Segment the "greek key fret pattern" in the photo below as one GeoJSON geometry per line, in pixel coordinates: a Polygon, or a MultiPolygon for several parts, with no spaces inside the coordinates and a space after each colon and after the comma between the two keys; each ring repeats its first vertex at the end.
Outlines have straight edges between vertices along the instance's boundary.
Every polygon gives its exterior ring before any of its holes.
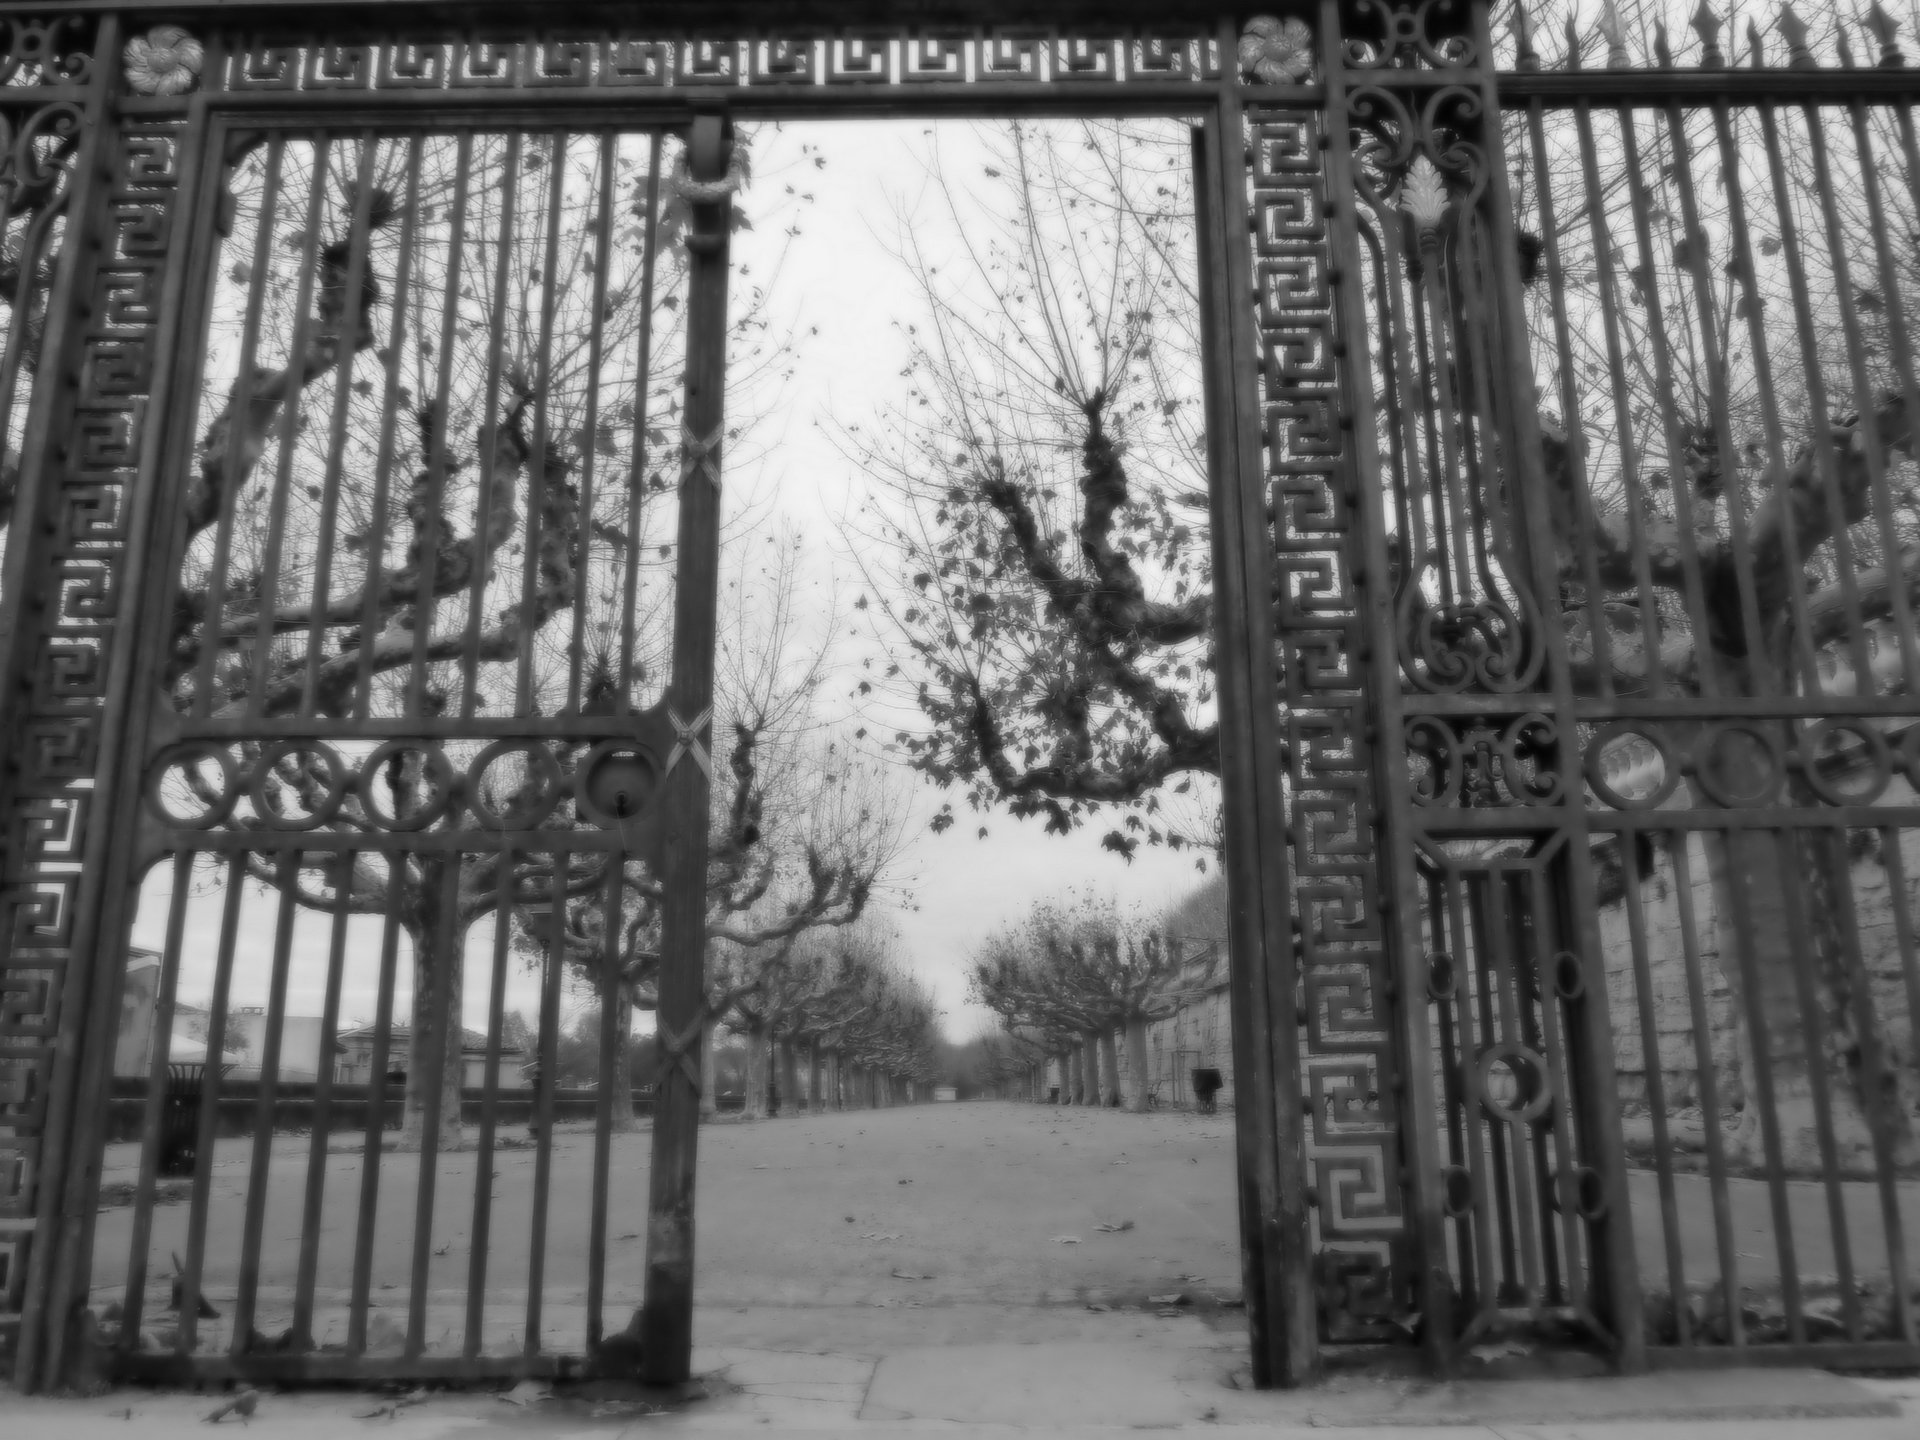
{"type": "Polygon", "coordinates": [[[1309,1156],[1318,1197],[1318,1277],[1323,1315],[1338,1333],[1385,1319],[1405,1275],[1400,1257],[1403,1229],[1396,1105],[1391,1087],[1393,1036],[1388,1007],[1388,962],[1379,903],[1376,802],[1364,729],[1366,679],[1361,660],[1361,616],[1353,582],[1360,538],[1351,489],[1354,474],[1337,416],[1337,371],[1318,114],[1310,110],[1261,109],[1250,112],[1254,240],[1267,462],[1275,527],[1279,639],[1289,740],[1290,821],[1302,989],[1304,1086],[1310,1111],[1309,1156]]]}
{"type": "MultiPolygon", "coordinates": [[[[86,471],[109,442],[89,428],[79,435],[36,579],[47,604],[15,618],[21,630],[39,622],[39,643],[24,682],[31,690],[6,759],[15,781],[0,845],[6,910],[0,931],[0,1348],[21,1310],[60,997],[66,974],[80,847],[86,830],[96,747],[95,710],[100,698],[99,628],[112,620],[112,586],[91,552],[99,535],[112,533],[118,496],[103,494],[86,471]]],[[[74,158],[88,119],[84,101],[92,69],[89,22],[70,16],[0,18],[0,239],[17,280],[0,325],[0,464],[14,490],[50,302],[44,290],[67,235],[74,158]]]]}
{"type": "MultiPolygon", "coordinates": [[[[55,417],[54,432],[69,436],[50,475],[55,497],[34,544],[36,568],[27,573],[23,592],[45,603],[22,607],[31,657],[4,761],[13,781],[4,842],[4,913],[0,957],[0,1277],[7,1310],[18,1312],[36,1194],[48,1085],[75,921],[92,881],[80,864],[97,807],[94,793],[109,657],[120,635],[127,510],[153,373],[151,346],[177,174],[179,135],[172,123],[136,123],[124,128],[113,148],[103,251],[79,279],[87,302],[70,415],[55,417]]],[[[84,73],[84,61],[67,60],[66,74],[84,73]]]]}
{"type": "Polygon", "coordinates": [[[343,45],[267,36],[234,47],[220,82],[235,91],[323,91],[781,88],[900,86],[934,83],[966,85],[1017,83],[1044,85],[1216,80],[1222,75],[1219,43],[1196,30],[1090,36],[1037,28],[935,31],[914,34],[849,32],[746,39],[619,37],[478,38],[343,45]]]}

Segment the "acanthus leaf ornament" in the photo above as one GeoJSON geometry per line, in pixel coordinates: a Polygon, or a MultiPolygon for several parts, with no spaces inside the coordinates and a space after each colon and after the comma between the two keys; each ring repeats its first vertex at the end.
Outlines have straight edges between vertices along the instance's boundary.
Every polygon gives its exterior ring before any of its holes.
{"type": "Polygon", "coordinates": [[[126,82],[132,90],[142,95],[171,96],[184,93],[196,86],[204,61],[204,52],[201,43],[180,26],[161,25],[127,41],[123,54],[126,82]]]}
{"type": "Polygon", "coordinates": [[[1238,56],[1242,73],[1264,84],[1304,83],[1310,76],[1314,65],[1313,34],[1309,26],[1297,17],[1255,16],[1247,22],[1239,43],[1238,56]]]}
{"type": "Polygon", "coordinates": [[[1400,207],[1411,217],[1422,234],[1437,230],[1448,206],[1448,196],[1444,180],[1438,169],[1428,157],[1421,155],[1416,157],[1407,170],[1402,182],[1399,200],[1400,207]]]}

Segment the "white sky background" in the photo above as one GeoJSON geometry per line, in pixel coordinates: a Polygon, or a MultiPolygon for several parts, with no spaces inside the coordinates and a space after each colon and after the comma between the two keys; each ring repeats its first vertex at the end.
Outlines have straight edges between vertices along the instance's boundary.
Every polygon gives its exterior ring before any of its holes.
{"type": "MultiPolygon", "coordinates": [[[[755,144],[755,180],[742,203],[757,227],[734,236],[735,295],[772,277],[773,330],[797,336],[795,373],[746,410],[766,413],[743,462],[728,466],[727,494],[756,517],[756,532],[789,521],[804,536],[810,592],[835,593],[847,614],[862,582],[845,553],[840,524],[866,494],[864,482],[834,439],[835,424],[864,423],[903,396],[904,327],[918,320],[925,304],[896,255],[901,216],[924,216],[919,239],[935,258],[952,225],[939,198],[925,193],[925,148],[937,143],[947,172],[959,182],[982,175],[983,152],[971,122],[825,122],[761,132],[755,144]],[[788,184],[814,197],[794,210],[783,193],[788,184]],[[825,167],[800,154],[802,144],[817,146],[825,167]]],[[[1041,898],[1073,889],[1113,894],[1130,908],[1157,912],[1202,882],[1192,852],[1142,846],[1130,865],[1098,846],[1107,825],[1097,822],[1069,837],[1044,834],[1041,822],[970,814],[941,836],[926,829],[945,796],[914,776],[901,776],[914,797],[909,846],[887,891],[876,900],[877,919],[897,933],[900,958],[935,992],[949,1036],[967,1039],[991,1018],[966,1003],[966,961],[981,939],[1041,898]]],[[[243,906],[230,1006],[265,1005],[277,900],[250,883],[243,906]]],[[[211,992],[221,901],[208,871],[189,911],[182,950],[181,1001],[204,1006],[211,992]]],[[[316,1016],[322,1009],[330,916],[297,911],[287,1013],[316,1016]]],[[[349,921],[342,1025],[372,1019],[382,927],[379,916],[349,921]]],[[[464,1024],[484,1028],[493,925],[483,920],[469,932],[464,1024]]],[[[841,642],[839,672],[822,694],[823,722],[850,721],[859,661],[871,645],[848,633],[841,642]]],[[[149,876],[132,943],[159,950],[172,872],[168,864],[149,876]]],[[[522,957],[510,954],[507,1005],[534,1020],[538,1012],[537,978],[522,957]]],[[[395,1015],[404,1020],[410,963],[402,934],[395,1015]]],[[[890,713],[872,727],[876,739],[911,722],[890,713]]]]}

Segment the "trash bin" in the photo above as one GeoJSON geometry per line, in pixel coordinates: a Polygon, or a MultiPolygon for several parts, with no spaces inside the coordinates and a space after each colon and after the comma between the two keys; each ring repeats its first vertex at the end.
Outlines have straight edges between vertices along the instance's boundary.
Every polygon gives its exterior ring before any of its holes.
{"type": "Polygon", "coordinates": [[[1202,1113],[1213,1113],[1215,1109],[1215,1096],[1223,1086],[1223,1079],[1219,1069],[1210,1067],[1196,1067],[1190,1072],[1198,1111],[1202,1113]]]}
{"type": "Polygon", "coordinates": [[[170,1062],[162,1109],[159,1174],[168,1177],[187,1177],[193,1174],[197,1158],[199,1106],[204,1080],[205,1064],[197,1062],[170,1062]]]}

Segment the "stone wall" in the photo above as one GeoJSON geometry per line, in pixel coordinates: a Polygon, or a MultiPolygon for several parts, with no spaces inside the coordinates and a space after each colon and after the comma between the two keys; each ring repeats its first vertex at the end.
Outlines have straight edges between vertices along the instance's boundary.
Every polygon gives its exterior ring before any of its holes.
{"type": "MultiPolygon", "coordinates": [[[[1607,969],[1607,992],[1621,1099],[1630,1106],[1645,1106],[1648,1094],[1649,1051],[1657,1055],[1669,1109],[1687,1109],[1698,1105],[1700,1061],[1689,994],[1680,887],[1670,847],[1663,835],[1645,874],[1636,879],[1630,866],[1624,883],[1637,883],[1641,901],[1649,1005],[1642,1007],[1628,904],[1618,893],[1600,909],[1599,928],[1607,969]],[[1643,1034],[1650,1009],[1654,1043],[1647,1044],[1643,1034]]],[[[1910,1070],[1916,1060],[1905,970],[1887,863],[1881,852],[1880,832],[1857,830],[1850,835],[1852,913],[1879,1017],[1897,1069],[1910,1070]]],[[[1709,1041],[1723,1112],[1742,1104],[1734,1007],[1721,965],[1721,938],[1705,843],[1697,833],[1687,839],[1691,908],[1709,1041]]],[[[1910,918],[1920,918],[1920,833],[1904,830],[1897,833],[1910,918]]],[[[1912,804],[1912,793],[1902,782],[1891,789],[1883,804],[1912,804]]]]}

